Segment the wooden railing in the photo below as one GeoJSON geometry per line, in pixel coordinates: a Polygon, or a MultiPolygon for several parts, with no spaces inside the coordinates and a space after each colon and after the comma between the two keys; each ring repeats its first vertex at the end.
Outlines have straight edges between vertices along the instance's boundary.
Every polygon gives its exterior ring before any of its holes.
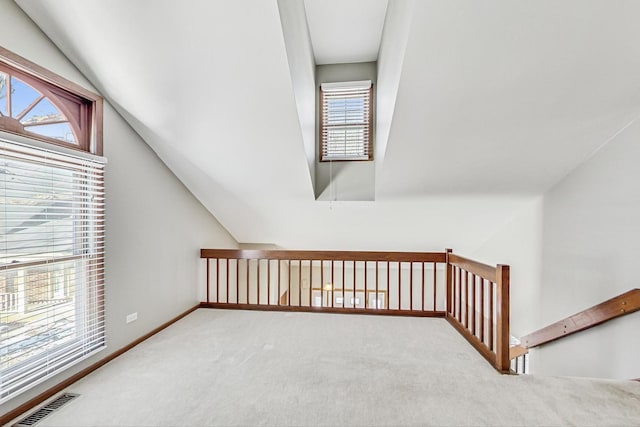
{"type": "Polygon", "coordinates": [[[269,310],[315,311],[445,317],[445,292],[446,253],[364,252],[325,251],[236,250],[203,249],[200,256],[207,260],[207,274],[206,305],[216,307],[269,310]]]}
{"type": "Polygon", "coordinates": [[[512,369],[517,373],[527,373],[527,361],[529,349],[534,348],[552,342],[581,331],[589,329],[611,320],[640,310],[640,289],[633,289],[622,294],[540,329],[521,338],[521,344],[510,348],[510,357],[512,361],[512,369]]]}
{"type": "Polygon", "coordinates": [[[450,253],[447,257],[448,278],[447,307],[447,317],[451,323],[497,370],[506,373],[510,371],[509,342],[509,265],[499,265],[495,267],[484,264],[450,253]]]}
{"type": "Polygon", "coordinates": [[[529,354],[528,349],[520,345],[514,345],[510,349],[511,370],[517,374],[529,374],[529,369],[528,362],[529,354]]]}
{"type": "Polygon", "coordinates": [[[201,258],[206,259],[206,296],[201,307],[265,310],[375,314],[446,318],[499,372],[509,372],[509,266],[492,267],[453,254],[450,248],[443,252],[369,252],[201,249],[201,258]]]}
{"type": "Polygon", "coordinates": [[[522,346],[530,349],[596,326],[608,321],[634,312],[640,310],[640,289],[633,289],[624,293],[552,324],[521,338],[522,346]]]}

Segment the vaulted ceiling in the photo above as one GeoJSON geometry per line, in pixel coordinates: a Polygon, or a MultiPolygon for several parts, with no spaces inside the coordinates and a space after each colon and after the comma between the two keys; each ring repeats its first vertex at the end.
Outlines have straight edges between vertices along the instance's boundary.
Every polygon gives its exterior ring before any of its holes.
{"type": "Polygon", "coordinates": [[[377,60],[388,1],[384,0],[304,0],[304,8],[316,63],[317,65],[347,63],[370,62],[377,60]]]}
{"type": "MultiPolygon", "coordinates": [[[[16,0],[19,5],[102,93],[177,176],[240,242],[272,243],[291,248],[324,248],[426,250],[452,246],[460,250],[472,250],[527,204],[569,173],[640,113],[640,1],[550,1],[472,0],[388,0],[378,59],[378,87],[392,95],[378,97],[380,149],[376,149],[376,200],[372,202],[321,202],[314,199],[313,180],[303,135],[296,71],[283,32],[281,7],[287,3],[312,4],[323,0],[136,0],[85,1],[73,0],[16,0]]],[[[335,33],[335,28],[309,19],[313,40],[335,33]]],[[[349,0],[366,9],[367,0],[349,0]]],[[[353,55],[362,53],[366,47],[354,47],[353,55]]]]}

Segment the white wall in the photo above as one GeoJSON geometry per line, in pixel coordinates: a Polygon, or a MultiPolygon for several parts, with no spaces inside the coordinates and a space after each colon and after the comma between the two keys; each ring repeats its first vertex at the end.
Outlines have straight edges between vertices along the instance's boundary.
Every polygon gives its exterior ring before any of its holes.
{"type": "Polygon", "coordinates": [[[278,0],[278,6],[293,89],[296,99],[296,104],[311,180],[315,189],[315,166],[316,162],[315,125],[316,110],[315,67],[314,54],[307,23],[304,2],[295,0],[278,0]]]}
{"type": "Polygon", "coordinates": [[[542,196],[532,201],[518,212],[508,221],[488,240],[475,251],[469,254],[473,258],[491,265],[502,264],[510,265],[511,334],[517,337],[522,336],[539,327],[540,283],[540,267],[542,252],[542,196]]]}
{"type": "MultiPolygon", "coordinates": [[[[640,157],[640,123],[635,123],[624,130],[589,160],[545,194],[544,209],[541,302],[541,322],[545,325],[592,306],[631,289],[640,287],[640,278],[637,267],[640,256],[640,169],[637,162],[640,157]]],[[[640,342],[637,338],[640,327],[640,313],[634,313],[599,327],[542,347],[535,355],[536,372],[542,373],[627,379],[640,377],[640,342]]]]}
{"type": "MultiPolygon", "coordinates": [[[[371,201],[375,199],[375,156],[373,161],[320,162],[318,157],[316,163],[316,180],[315,191],[317,200],[328,201],[371,201]]],[[[367,62],[359,63],[320,65],[316,66],[316,99],[319,104],[319,88],[322,83],[367,80],[372,80],[374,87],[374,93],[372,102],[374,122],[372,126],[375,130],[377,79],[376,62],[367,62]]],[[[319,132],[320,109],[319,105],[317,109],[316,136],[319,132]]],[[[376,144],[376,138],[374,134],[374,148],[376,144]]]]}
{"type": "MultiPolygon", "coordinates": [[[[637,164],[640,153],[640,123],[635,123],[622,131],[598,152],[538,199],[532,202],[506,223],[484,244],[471,254],[475,257],[488,263],[505,263],[511,265],[511,328],[513,336],[520,337],[634,288],[640,288],[640,281],[636,268],[640,253],[640,169],[637,164]]],[[[640,313],[635,313],[595,328],[533,350],[531,357],[531,371],[536,374],[577,376],[625,379],[640,377],[638,329],[640,331],[640,313]]]]}
{"type": "Polygon", "coordinates": [[[397,94],[403,66],[405,51],[413,17],[414,0],[395,0],[388,2],[383,32],[380,43],[377,64],[377,86],[376,143],[374,149],[377,171],[381,170],[383,164],[392,123],[395,109],[397,94]]]}
{"type": "MultiPolygon", "coordinates": [[[[54,378],[2,405],[1,413],[5,413],[58,382],[131,342],[191,307],[199,302],[199,290],[204,284],[203,262],[199,258],[199,248],[204,247],[237,247],[236,241],[175,177],[109,104],[105,103],[104,126],[104,151],[109,163],[106,168],[106,307],[107,350],[58,375],[54,378]],[[138,321],[125,325],[125,315],[132,312],[138,312],[138,321]]],[[[0,0],[0,45],[64,77],[91,89],[90,85],[11,0],[0,0]]]]}

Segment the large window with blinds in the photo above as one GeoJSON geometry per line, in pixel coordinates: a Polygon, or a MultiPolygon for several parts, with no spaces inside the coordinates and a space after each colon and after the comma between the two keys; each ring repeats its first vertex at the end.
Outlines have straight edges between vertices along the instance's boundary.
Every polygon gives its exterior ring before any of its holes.
{"type": "MultiPolygon", "coordinates": [[[[45,82],[33,84],[35,77],[22,73],[18,79],[0,70],[0,82],[5,81],[0,90],[0,124],[0,404],[105,347],[104,313],[104,194],[103,177],[104,159],[90,152],[89,131],[84,128],[81,134],[68,109],[55,94],[60,88],[46,89],[45,82]],[[30,129],[35,117],[44,117],[42,128],[30,129]],[[37,94],[24,88],[38,86],[37,94]],[[22,123],[17,129],[15,123],[22,123]]],[[[96,99],[83,99],[81,104],[95,106],[96,99]]]]}
{"type": "Polygon", "coordinates": [[[372,99],[373,87],[371,81],[359,81],[357,82],[323,83],[320,89],[320,102],[321,110],[320,117],[320,161],[346,161],[373,160],[373,124],[372,99]]]}

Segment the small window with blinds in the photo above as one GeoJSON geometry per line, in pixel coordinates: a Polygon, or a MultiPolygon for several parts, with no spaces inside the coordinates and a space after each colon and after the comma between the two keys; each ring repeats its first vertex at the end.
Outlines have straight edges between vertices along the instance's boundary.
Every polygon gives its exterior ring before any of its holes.
{"type": "Polygon", "coordinates": [[[321,119],[320,124],[320,161],[357,161],[373,159],[372,138],[373,133],[372,92],[373,88],[371,81],[360,81],[356,82],[322,83],[320,90],[321,119]]]}
{"type": "MultiPolygon", "coordinates": [[[[92,135],[94,128],[78,128],[63,104],[49,95],[60,92],[48,82],[45,90],[37,76],[28,76],[24,71],[31,63],[11,54],[8,59],[12,65],[20,64],[22,81],[0,70],[0,114],[0,404],[104,348],[105,344],[104,312],[104,213],[103,158],[91,153],[101,149],[93,143],[79,144],[84,136],[92,135]],[[63,125],[56,132],[29,128],[36,117],[45,117],[38,125],[63,125]],[[63,147],[58,136],[65,136],[63,147]],[[13,125],[18,122],[22,123],[20,129],[13,125]],[[41,90],[31,93],[29,87],[41,90]]],[[[101,108],[101,98],[87,99],[76,93],[85,102],[101,108]]],[[[98,122],[99,118],[92,115],[83,126],[98,122]]],[[[7,51],[0,48],[0,63],[7,58],[7,51]]],[[[52,74],[49,81],[63,80],[52,74]]]]}

